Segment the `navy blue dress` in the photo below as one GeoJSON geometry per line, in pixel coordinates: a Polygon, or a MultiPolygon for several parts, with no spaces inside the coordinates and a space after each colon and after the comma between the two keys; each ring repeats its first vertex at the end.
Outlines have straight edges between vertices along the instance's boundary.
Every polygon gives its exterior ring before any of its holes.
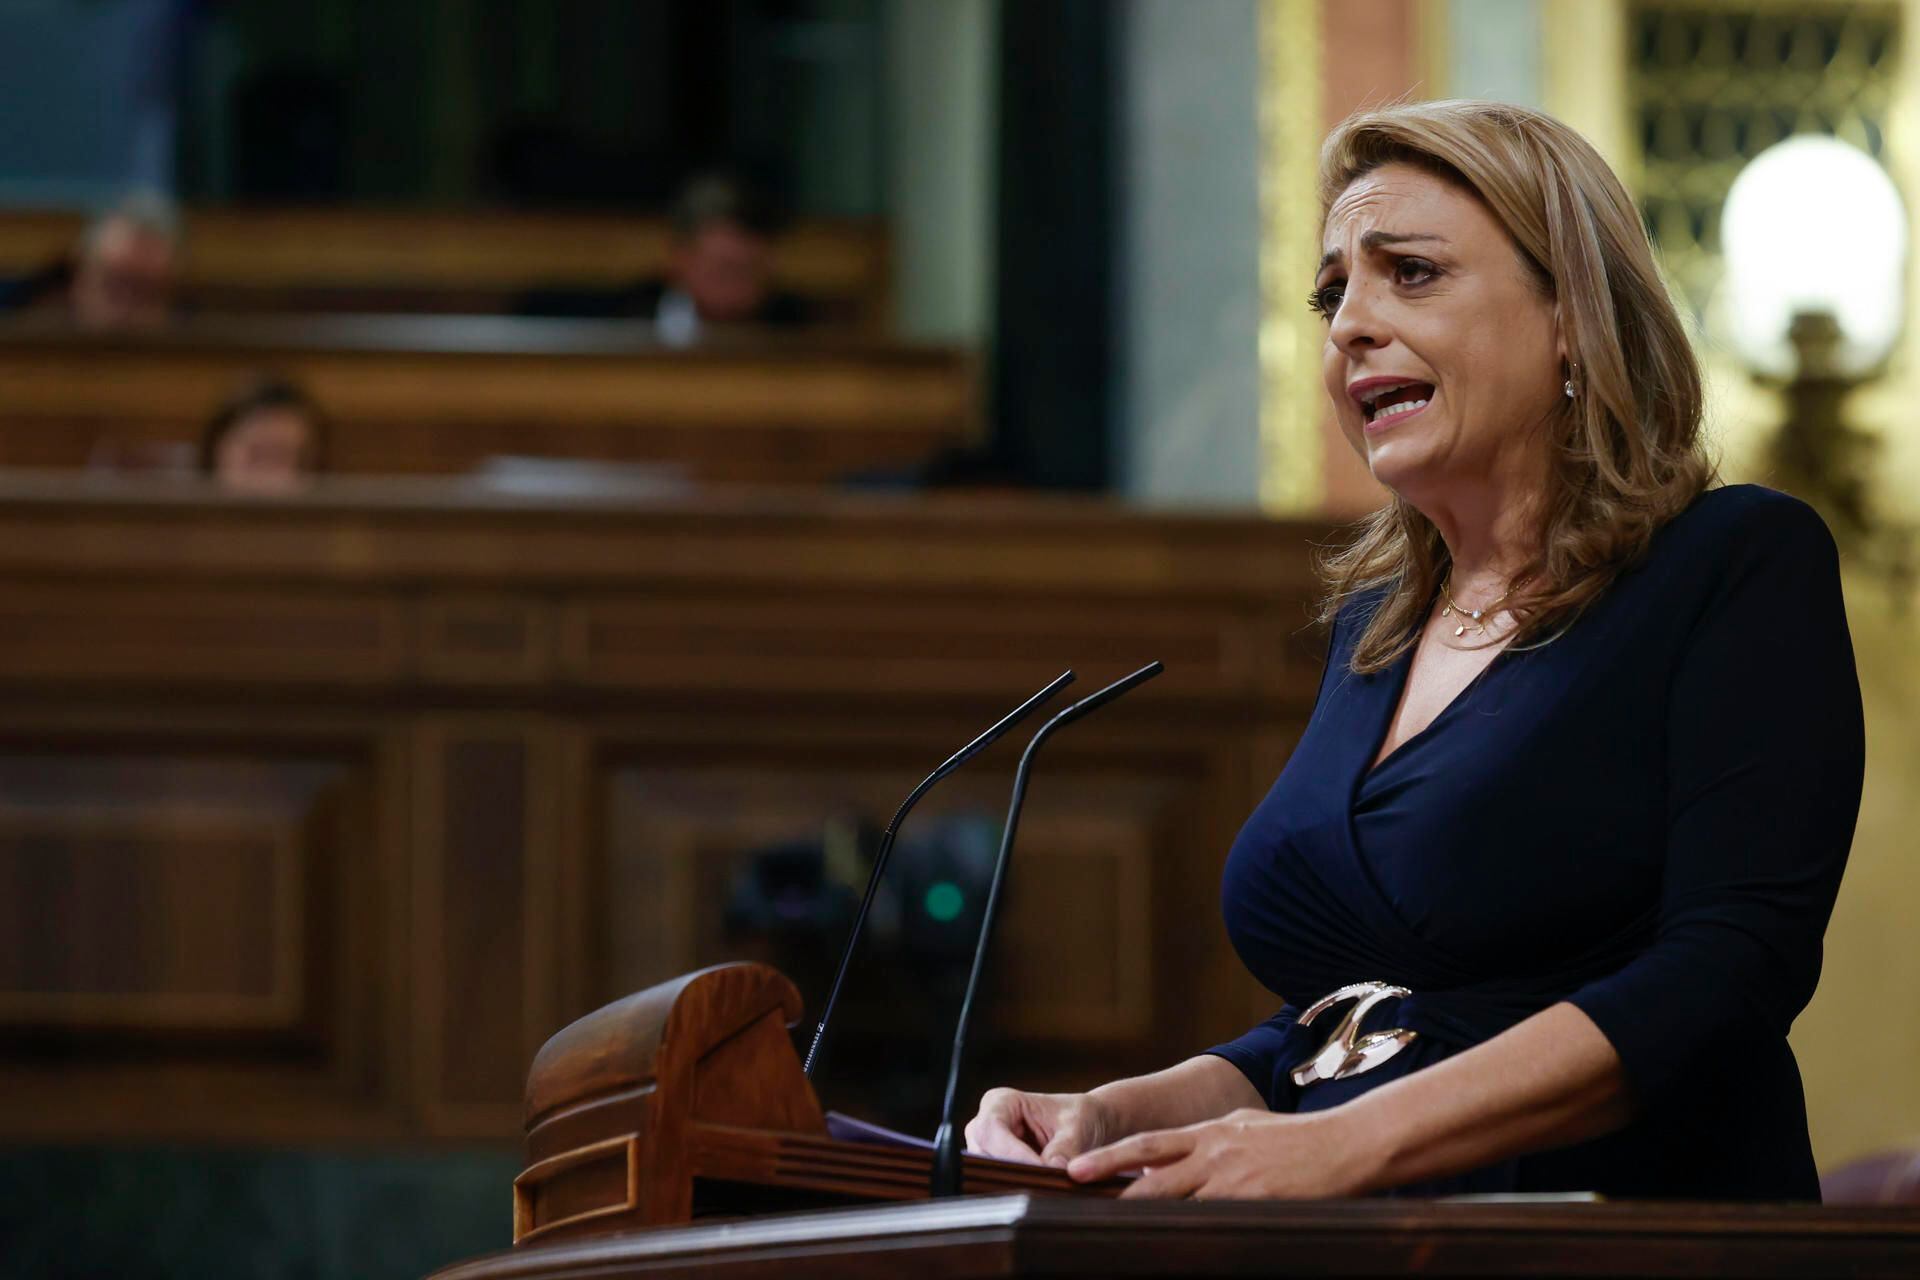
{"type": "Polygon", "coordinates": [[[1277,1111],[1322,1110],[1479,1043],[1561,1000],[1583,1009],[1618,1051],[1637,1111],[1628,1128],[1599,1140],[1507,1162],[1413,1192],[1590,1190],[1617,1197],[1818,1199],[1802,1086],[1786,1033],[1817,985],[1824,934],[1854,830],[1865,764],[1862,711],[1833,540],[1817,513],[1800,501],[1755,485],[1710,490],[1657,534],[1648,556],[1549,645],[1500,655],[1432,723],[1373,768],[1412,661],[1356,677],[1347,664],[1370,602],[1356,600],[1335,623],[1318,702],[1296,751],[1235,842],[1223,878],[1223,911],[1231,939],[1250,972],[1289,1003],[1273,1018],[1213,1052],[1236,1064],[1277,1111]],[[1338,986],[1383,979],[1414,993],[1376,1008],[1365,1028],[1410,1027],[1420,1035],[1397,1056],[1366,1074],[1295,1087],[1288,1071],[1313,1055],[1343,1009],[1296,1028],[1296,1013],[1338,986]]]}

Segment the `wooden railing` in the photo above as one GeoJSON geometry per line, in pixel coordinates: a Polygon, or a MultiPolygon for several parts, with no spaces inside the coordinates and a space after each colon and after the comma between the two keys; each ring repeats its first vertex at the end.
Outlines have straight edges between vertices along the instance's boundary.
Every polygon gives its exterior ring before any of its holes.
{"type": "MultiPolygon", "coordinates": [[[[211,208],[191,210],[185,219],[181,285],[186,303],[218,310],[500,310],[522,291],[538,287],[616,288],[662,274],[672,236],[666,220],[606,214],[211,208]]],[[[813,303],[827,315],[876,332],[885,328],[890,283],[888,238],[883,224],[864,220],[815,220],[799,223],[778,237],[771,269],[774,285],[813,303]]],[[[25,274],[71,251],[84,225],[75,213],[0,212],[0,276],[25,274]]]]}
{"type": "Polygon", "coordinates": [[[306,388],[332,420],[327,465],[348,473],[460,472],[498,454],[677,463],[697,482],[815,483],[862,471],[903,467],[979,437],[977,360],[965,349],[876,342],[760,339],[712,342],[690,350],[661,347],[645,325],[590,321],[390,316],[202,319],[151,335],[98,336],[31,319],[0,326],[0,466],[73,467],[136,448],[195,441],[215,406],[246,378],[265,370],[289,376],[306,388]]]}

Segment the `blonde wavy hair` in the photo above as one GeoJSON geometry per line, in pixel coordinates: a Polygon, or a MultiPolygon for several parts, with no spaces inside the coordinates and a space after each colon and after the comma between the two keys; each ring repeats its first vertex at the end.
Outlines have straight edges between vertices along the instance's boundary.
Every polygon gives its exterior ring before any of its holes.
{"type": "MultiPolygon", "coordinates": [[[[1476,196],[1505,228],[1538,287],[1557,307],[1577,396],[1559,406],[1548,426],[1549,483],[1538,513],[1537,555],[1506,606],[1518,624],[1511,646],[1541,644],[1565,627],[1646,551],[1656,530],[1687,507],[1715,478],[1701,435],[1703,392],[1699,366],[1654,261],[1641,219],[1620,181],[1584,137],[1546,114],[1507,104],[1459,100],[1395,105],[1349,117],[1322,146],[1319,182],[1322,217],[1353,180],[1385,164],[1406,164],[1448,180],[1476,196]]],[[[1361,674],[1388,667],[1414,643],[1451,561],[1435,524],[1398,496],[1361,523],[1355,540],[1322,556],[1320,567],[1327,586],[1321,621],[1328,622],[1356,595],[1381,596],[1351,654],[1350,669],[1361,674]]]]}

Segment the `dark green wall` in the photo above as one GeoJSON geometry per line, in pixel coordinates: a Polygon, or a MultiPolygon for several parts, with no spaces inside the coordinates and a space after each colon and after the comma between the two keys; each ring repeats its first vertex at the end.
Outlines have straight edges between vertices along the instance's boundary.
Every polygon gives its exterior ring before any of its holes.
{"type": "Polygon", "coordinates": [[[374,204],[660,205],[690,172],[721,165],[745,172],[807,214],[874,216],[883,211],[879,146],[880,0],[415,0],[256,0],[208,6],[183,43],[179,189],[188,202],[289,199],[374,204]]]}
{"type": "Polygon", "coordinates": [[[0,1274],[15,1280],[113,1277],[117,1280],[414,1280],[459,1259],[510,1246],[511,1182],[519,1167],[514,1154],[495,1151],[443,1153],[296,1152],[201,1148],[20,1148],[0,1152],[0,1274]]]}

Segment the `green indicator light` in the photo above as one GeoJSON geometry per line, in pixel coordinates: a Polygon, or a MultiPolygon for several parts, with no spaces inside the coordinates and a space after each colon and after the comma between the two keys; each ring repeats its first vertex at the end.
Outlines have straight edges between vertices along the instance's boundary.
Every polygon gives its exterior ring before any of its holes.
{"type": "Polygon", "coordinates": [[[964,908],[964,898],[960,889],[953,882],[939,881],[930,886],[924,895],[923,904],[926,913],[935,921],[944,923],[956,920],[964,908]]]}

